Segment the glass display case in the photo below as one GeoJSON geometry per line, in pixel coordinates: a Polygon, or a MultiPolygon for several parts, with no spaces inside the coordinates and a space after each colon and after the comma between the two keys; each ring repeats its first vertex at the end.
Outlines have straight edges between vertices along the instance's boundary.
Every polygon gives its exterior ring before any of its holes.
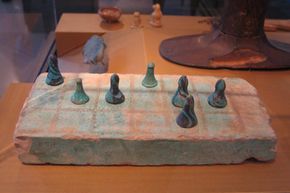
{"type": "Polygon", "coordinates": [[[56,18],[54,12],[55,12],[54,1],[36,1],[34,2],[30,0],[2,0],[0,3],[0,12],[1,16],[0,21],[0,43],[1,41],[0,52],[1,68],[0,75],[1,79],[0,88],[0,94],[4,91],[11,82],[33,82],[41,70],[45,60],[55,40],[54,33],[56,25],[56,18]]]}

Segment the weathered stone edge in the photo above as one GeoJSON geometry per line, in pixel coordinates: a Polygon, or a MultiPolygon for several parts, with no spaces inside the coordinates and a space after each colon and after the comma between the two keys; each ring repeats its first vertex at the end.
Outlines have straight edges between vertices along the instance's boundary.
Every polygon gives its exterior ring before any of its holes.
{"type": "Polygon", "coordinates": [[[140,141],[116,139],[100,139],[99,141],[55,138],[41,138],[19,137],[14,141],[19,154],[19,159],[26,164],[48,164],[71,165],[198,165],[221,164],[236,164],[241,163],[248,159],[253,158],[259,161],[270,161],[274,159],[276,155],[276,139],[261,139],[222,141],[197,140],[193,141],[156,140],[140,141]]]}

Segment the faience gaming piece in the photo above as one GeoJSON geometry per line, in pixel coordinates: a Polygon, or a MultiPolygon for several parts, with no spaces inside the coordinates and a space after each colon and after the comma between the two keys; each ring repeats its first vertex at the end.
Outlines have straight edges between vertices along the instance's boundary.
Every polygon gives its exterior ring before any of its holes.
{"type": "Polygon", "coordinates": [[[154,4],[153,7],[153,13],[151,14],[151,18],[150,22],[149,22],[151,26],[156,27],[161,27],[162,25],[161,21],[162,15],[161,8],[160,10],[160,6],[157,2],[157,4],[154,4]]]}
{"type": "Polygon", "coordinates": [[[48,66],[48,73],[45,81],[46,83],[47,84],[51,86],[57,86],[63,83],[64,81],[63,77],[60,72],[58,65],[57,55],[55,51],[55,54],[54,54],[49,57],[48,66]]]}
{"type": "Polygon", "coordinates": [[[189,95],[188,90],[188,80],[186,76],[181,76],[179,80],[178,81],[178,87],[175,93],[175,94],[172,99],[172,104],[177,107],[182,107],[180,108],[184,107],[185,101],[186,101],[186,97],[189,95]]]}
{"type": "Polygon", "coordinates": [[[151,88],[155,87],[159,84],[158,83],[155,77],[154,72],[155,64],[153,63],[149,63],[147,67],[147,71],[145,76],[142,82],[142,84],[144,87],[151,88]]]}
{"type": "Polygon", "coordinates": [[[125,101],[125,97],[121,91],[120,92],[119,85],[119,76],[117,74],[113,74],[111,77],[110,82],[110,88],[107,92],[105,98],[108,103],[115,104],[120,104],[124,102],[125,101]]]}
{"type": "Polygon", "coordinates": [[[83,88],[82,79],[78,78],[76,81],[76,89],[74,93],[71,97],[71,102],[77,105],[81,105],[87,103],[89,101],[89,97],[88,96],[85,92],[83,88]]]}
{"type": "Polygon", "coordinates": [[[191,128],[197,125],[198,121],[194,110],[194,99],[192,95],[188,95],[186,98],[186,101],[184,106],[181,112],[178,116],[176,120],[176,122],[180,127],[185,128],[191,128]]]}
{"type": "Polygon", "coordinates": [[[227,106],[227,100],[225,94],[226,84],[224,80],[223,79],[219,79],[221,80],[218,80],[215,86],[215,90],[208,98],[208,102],[212,107],[219,108],[223,108],[227,106]]]}

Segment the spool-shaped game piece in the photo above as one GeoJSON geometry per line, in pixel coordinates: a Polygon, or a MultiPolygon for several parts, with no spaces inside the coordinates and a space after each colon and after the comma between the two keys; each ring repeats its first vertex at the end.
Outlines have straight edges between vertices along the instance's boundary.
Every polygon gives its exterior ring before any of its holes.
{"type": "Polygon", "coordinates": [[[144,87],[151,88],[155,87],[159,84],[158,83],[155,77],[154,72],[155,64],[153,63],[149,63],[147,67],[147,71],[145,76],[142,82],[142,84],[144,87]]]}
{"type": "Polygon", "coordinates": [[[71,102],[77,105],[81,105],[87,103],[89,101],[89,97],[85,92],[83,88],[82,80],[83,79],[79,78],[77,79],[76,80],[76,87],[75,91],[71,97],[71,102]]]}

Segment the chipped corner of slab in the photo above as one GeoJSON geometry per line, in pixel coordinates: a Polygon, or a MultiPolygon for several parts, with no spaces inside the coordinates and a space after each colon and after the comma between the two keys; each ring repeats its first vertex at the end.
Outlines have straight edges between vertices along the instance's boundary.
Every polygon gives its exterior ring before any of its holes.
{"type": "MultiPolygon", "coordinates": [[[[249,158],[253,157],[258,160],[265,161],[273,160],[275,156],[277,138],[270,124],[269,116],[259,98],[256,89],[245,80],[237,78],[225,78],[227,85],[227,94],[229,105],[224,109],[213,109],[207,103],[207,97],[213,89],[218,77],[194,76],[189,76],[189,90],[196,100],[196,112],[199,122],[197,127],[190,129],[179,128],[175,123],[175,119],[180,110],[171,105],[171,98],[176,88],[179,76],[163,75],[156,76],[159,81],[158,87],[151,89],[146,89],[141,84],[143,76],[139,75],[120,75],[120,87],[127,99],[120,105],[110,105],[105,102],[105,93],[109,86],[110,74],[80,74],[64,73],[64,84],[54,87],[49,86],[45,84],[45,74],[40,75],[36,81],[28,98],[25,103],[18,121],[15,133],[15,145],[19,152],[20,159],[25,163],[39,164],[43,163],[72,164],[112,165],[126,163],[134,165],[155,165],[170,164],[174,165],[185,164],[192,165],[197,164],[240,163],[249,158]],[[45,150],[45,144],[56,143],[53,147],[68,151],[63,154],[73,151],[72,147],[78,148],[84,144],[104,148],[103,156],[107,154],[104,150],[115,152],[116,156],[112,162],[108,160],[100,160],[100,155],[90,155],[87,151],[82,159],[79,154],[67,156],[71,159],[48,155],[42,159],[38,153],[45,150]],[[91,100],[86,105],[78,106],[71,104],[69,98],[74,89],[74,82],[75,78],[82,78],[85,89],[91,100]],[[157,151],[164,151],[164,154],[178,154],[179,158],[168,160],[160,158],[154,152],[147,156],[148,160],[141,160],[142,156],[131,145],[144,148],[148,147],[147,141],[151,143],[150,147],[157,151]],[[219,157],[205,158],[214,150],[223,152],[226,148],[229,156],[219,157]],[[174,149],[185,147],[180,154],[161,149],[164,144],[174,149]],[[122,154],[129,150],[136,153],[135,158],[124,158],[122,154]],[[120,142],[124,145],[123,149],[113,144],[120,142]],[[208,149],[197,150],[196,147],[208,147],[208,149]],[[192,157],[181,157],[185,154],[192,154],[192,157]],[[204,158],[195,158],[195,154],[204,158]],[[146,100],[151,97],[157,100],[146,100]],[[209,153],[202,155],[202,151],[209,153]],[[175,142],[180,143],[174,147],[175,142]],[[149,105],[151,107],[147,113],[149,105]]],[[[145,149],[137,149],[144,153],[145,149]]],[[[90,151],[100,151],[95,148],[90,151]]]]}

